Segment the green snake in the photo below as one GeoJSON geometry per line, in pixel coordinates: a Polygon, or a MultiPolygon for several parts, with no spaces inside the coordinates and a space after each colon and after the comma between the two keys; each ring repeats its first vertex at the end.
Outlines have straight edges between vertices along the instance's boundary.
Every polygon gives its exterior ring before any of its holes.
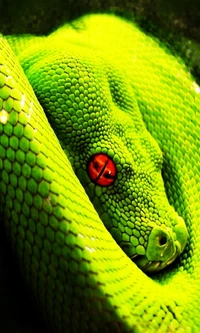
{"type": "Polygon", "coordinates": [[[200,277],[199,180],[199,125],[200,89],[181,59],[175,58],[165,46],[155,38],[148,36],[134,24],[112,15],[87,15],[61,27],[47,37],[25,36],[6,36],[0,39],[0,162],[1,211],[7,235],[34,303],[50,331],[57,332],[147,332],[152,333],[199,332],[200,297],[200,277]]]}

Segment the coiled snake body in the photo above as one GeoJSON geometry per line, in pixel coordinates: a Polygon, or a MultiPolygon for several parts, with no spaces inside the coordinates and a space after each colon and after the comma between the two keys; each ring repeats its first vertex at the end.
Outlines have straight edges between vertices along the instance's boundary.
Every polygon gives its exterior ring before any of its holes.
{"type": "Polygon", "coordinates": [[[176,58],[157,40],[144,34],[137,26],[111,15],[89,15],[62,27],[48,37],[24,36],[7,36],[6,38],[16,55],[14,55],[4,38],[0,38],[0,164],[1,208],[7,233],[26,282],[36,303],[50,330],[57,332],[166,332],[198,332],[200,307],[199,260],[199,122],[200,89],[181,60],[176,58]],[[164,269],[163,273],[159,272],[150,277],[145,274],[164,269]],[[24,70],[24,74],[15,56],[24,70]],[[40,105],[48,117],[49,123],[40,105]],[[49,124],[53,126],[56,136],[49,124]]]}

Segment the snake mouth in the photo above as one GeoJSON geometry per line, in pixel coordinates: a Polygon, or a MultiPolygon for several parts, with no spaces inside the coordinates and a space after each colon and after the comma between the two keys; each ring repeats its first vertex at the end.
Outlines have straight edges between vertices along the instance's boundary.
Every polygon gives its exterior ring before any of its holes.
{"type": "Polygon", "coordinates": [[[165,268],[175,261],[176,258],[180,255],[182,251],[180,243],[177,240],[174,245],[175,245],[175,250],[171,257],[167,260],[165,261],[160,260],[154,261],[148,259],[145,255],[143,256],[139,256],[132,258],[136,264],[140,269],[146,273],[150,273],[157,272],[165,268]]]}

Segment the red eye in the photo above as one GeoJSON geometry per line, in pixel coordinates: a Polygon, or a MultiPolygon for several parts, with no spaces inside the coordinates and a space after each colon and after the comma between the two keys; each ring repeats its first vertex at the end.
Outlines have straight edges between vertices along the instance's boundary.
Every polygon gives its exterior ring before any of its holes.
{"type": "Polygon", "coordinates": [[[97,153],[90,158],[88,164],[87,171],[90,178],[95,184],[102,186],[109,186],[113,184],[116,178],[117,172],[116,166],[113,160],[107,155],[103,153],[97,153]]]}

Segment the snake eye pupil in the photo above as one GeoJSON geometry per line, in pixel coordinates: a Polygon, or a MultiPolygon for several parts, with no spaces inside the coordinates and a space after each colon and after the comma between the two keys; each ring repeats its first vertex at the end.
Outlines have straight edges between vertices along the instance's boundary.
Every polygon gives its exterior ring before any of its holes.
{"type": "Polygon", "coordinates": [[[107,154],[103,153],[98,153],[94,155],[89,159],[87,169],[88,175],[93,183],[94,183],[101,186],[109,186],[113,184],[116,178],[117,172],[116,166],[114,162],[107,154]]]}

